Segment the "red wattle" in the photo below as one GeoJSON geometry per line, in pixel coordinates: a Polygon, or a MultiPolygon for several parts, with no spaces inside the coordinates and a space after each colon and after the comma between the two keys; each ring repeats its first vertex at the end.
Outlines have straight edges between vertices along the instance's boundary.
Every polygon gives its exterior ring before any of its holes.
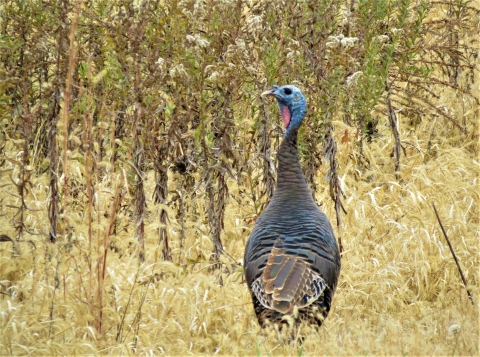
{"type": "Polygon", "coordinates": [[[291,115],[290,111],[287,106],[282,106],[281,111],[281,113],[282,119],[286,128],[288,128],[291,119],[291,115]]]}

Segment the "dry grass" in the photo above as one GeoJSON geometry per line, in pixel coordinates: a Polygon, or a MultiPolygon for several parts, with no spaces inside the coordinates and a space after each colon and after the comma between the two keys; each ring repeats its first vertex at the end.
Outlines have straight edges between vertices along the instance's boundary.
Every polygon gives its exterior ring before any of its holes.
{"type": "MultiPolygon", "coordinates": [[[[3,293],[0,298],[0,354],[29,355],[115,354],[159,354],[298,355],[345,355],[374,354],[403,355],[478,355],[478,244],[479,240],[478,179],[479,170],[477,132],[467,137],[455,134],[442,120],[425,121],[416,128],[400,128],[401,135],[407,143],[400,181],[396,181],[391,158],[392,137],[387,127],[381,128],[380,137],[366,149],[366,156],[372,158],[370,171],[362,173],[355,169],[350,142],[339,144],[338,158],[347,199],[342,238],[345,251],[340,282],[329,318],[319,332],[309,332],[302,350],[297,343],[283,344],[270,334],[260,331],[254,315],[246,285],[242,283],[241,270],[226,256],[223,273],[210,270],[207,253],[212,247],[205,228],[193,217],[189,217],[184,265],[160,262],[156,237],[159,207],[148,201],[150,214],[146,226],[146,261],[140,264],[136,257],[132,228],[118,232],[112,241],[118,251],[108,253],[103,331],[99,334],[90,324],[97,300],[87,296],[89,280],[87,226],[80,213],[71,206],[69,218],[75,228],[59,245],[46,244],[44,235],[30,238],[37,248],[28,242],[0,243],[0,276],[3,293]],[[471,288],[476,305],[472,307],[431,206],[435,202],[471,288]]],[[[252,213],[253,207],[238,194],[231,181],[231,196],[227,208],[224,241],[226,250],[237,260],[241,260],[246,240],[252,227],[244,218],[252,213]]],[[[26,203],[32,209],[26,219],[29,226],[48,233],[46,193],[47,177],[41,176],[26,203]]],[[[327,215],[334,221],[334,211],[324,179],[325,164],[317,175],[320,191],[317,195],[327,215]]],[[[0,192],[2,203],[1,227],[10,227],[11,213],[7,205],[17,204],[5,185],[0,192]]],[[[106,211],[112,195],[111,182],[105,182],[97,194],[101,210],[106,211]]],[[[104,232],[107,220],[102,217],[94,225],[94,231],[104,232]]],[[[179,247],[173,238],[174,261],[178,261],[179,247]]],[[[338,143],[344,134],[342,124],[338,122],[338,143]]],[[[72,162],[72,176],[81,174],[72,162]]],[[[9,184],[9,178],[3,175],[0,185],[9,184]]],[[[169,232],[174,239],[176,232],[174,224],[169,232]]],[[[13,236],[14,232],[4,228],[2,233],[13,236]]],[[[152,190],[151,176],[146,191],[152,190]]]]}
{"type": "MultiPolygon", "coordinates": [[[[35,185],[28,189],[23,221],[16,215],[19,199],[11,182],[18,174],[19,166],[11,163],[22,155],[11,138],[2,150],[10,159],[0,171],[0,234],[16,237],[14,227],[22,224],[41,235],[24,234],[24,241],[0,242],[0,355],[129,355],[312,355],[479,355],[479,206],[479,109],[476,105],[462,117],[464,101],[471,100],[459,93],[445,92],[438,100],[439,108],[444,102],[455,119],[466,124],[469,135],[463,135],[443,118],[426,113],[417,127],[407,127],[399,111],[400,135],[407,155],[400,158],[402,166],[398,180],[394,169],[392,133],[385,120],[380,121],[378,137],[362,149],[371,166],[363,171],[359,169],[354,130],[337,117],[334,136],[339,144],[337,156],[348,215],[342,216],[343,232],[336,232],[343,242],[342,272],[330,315],[320,331],[303,331],[306,337],[303,347],[297,342],[285,343],[273,333],[260,330],[238,262],[242,262],[245,244],[253,226],[254,204],[238,190],[236,182],[229,178],[229,192],[222,241],[231,258],[223,254],[221,270],[214,270],[209,260],[213,247],[204,218],[207,210],[201,199],[187,204],[193,208],[186,212],[184,249],[180,247],[178,225],[173,208],[154,203],[151,193],[154,189],[153,171],[145,182],[148,210],[145,223],[145,262],[139,260],[132,212],[124,208],[119,214],[116,234],[112,235],[107,257],[103,296],[103,316],[101,333],[96,329],[100,302],[98,298],[99,265],[116,184],[127,181],[111,170],[109,151],[98,165],[106,173],[95,187],[92,251],[89,247],[86,214],[85,166],[76,161],[83,153],[73,150],[67,167],[72,185],[84,189],[69,191],[68,216],[59,219],[57,244],[48,243],[49,221],[47,212],[49,176],[44,174],[31,180],[35,185]],[[172,221],[168,228],[174,263],[161,261],[162,251],[158,243],[159,211],[168,209],[172,221]],[[433,202],[436,206],[464,272],[475,302],[472,307],[432,208],[433,202]]],[[[317,198],[328,217],[335,223],[335,211],[325,179],[328,167],[324,163],[317,174],[317,198]]],[[[181,179],[170,173],[170,193],[181,179]]]]}

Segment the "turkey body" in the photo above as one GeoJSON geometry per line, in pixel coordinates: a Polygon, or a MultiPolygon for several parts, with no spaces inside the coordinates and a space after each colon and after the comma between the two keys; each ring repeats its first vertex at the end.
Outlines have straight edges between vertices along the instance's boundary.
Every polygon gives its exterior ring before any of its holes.
{"type": "Polygon", "coordinates": [[[287,323],[285,316],[291,316],[296,324],[304,321],[320,326],[328,314],[336,288],[341,265],[338,247],[330,222],[314,201],[301,168],[297,148],[297,133],[306,111],[306,103],[300,91],[295,86],[282,86],[265,93],[277,98],[287,131],[277,155],[278,159],[277,187],[271,200],[267,207],[257,220],[246,247],[244,259],[245,276],[252,298],[255,312],[261,326],[265,327],[268,322],[283,325],[287,323]],[[283,97],[291,95],[292,101],[283,97]]]}

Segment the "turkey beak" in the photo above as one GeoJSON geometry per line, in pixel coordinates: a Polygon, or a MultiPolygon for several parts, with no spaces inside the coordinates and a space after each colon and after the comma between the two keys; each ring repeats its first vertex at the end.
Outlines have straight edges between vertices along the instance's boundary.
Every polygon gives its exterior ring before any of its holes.
{"type": "Polygon", "coordinates": [[[262,93],[261,95],[262,97],[267,96],[275,96],[275,89],[271,89],[273,90],[268,90],[262,93]]]}

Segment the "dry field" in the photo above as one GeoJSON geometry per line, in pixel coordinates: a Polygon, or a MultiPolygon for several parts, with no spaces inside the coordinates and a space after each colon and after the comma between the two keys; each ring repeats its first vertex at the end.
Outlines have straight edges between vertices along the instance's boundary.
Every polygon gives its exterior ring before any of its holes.
{"type": "MultiPolygon", "coordinates": [[[[286,342],[272,331],[263,331],[259,328],[242,274],[243,253],[256,214],[254,203],[233,178],[228,177],[228,196],[222,240],[226,254],[221,256],[221,264],[213,265],[210,260],[213,248],[209,232],[204,196],[189,200],[183,227],[179,226],[176,207],[156,204],[152,198],[155,185],[153,172],[149,172],[144,188],[148,208],[145,217],[145,261],[139,260],[135,226],[133,200],[127,171],[109,167],[115,140],[105,150],[104,161],[95,164],[106,174],[94,182],[92,238],[89,242],[84,154],[70,157],[67,165],[72,186],[82,189],[70,192],[69,203],[60,215],[57,244],[47,242],[50,227],[48,214],[49,174],[35,175],[36,165],[22,164],[30,176],[31,188],[19,185],[22,139],[15,130],[26,124],[3,116],[0,128],[13,128],[11,133],[0,133],[8,140],[0,145],[0,355],[239,355],[243,356],[394,355],[479,355],[479,194],[479,108],[470,97],[445,85],[434,91],[435,108],[426,106],[413,124],[405,112],[398,111],[400,137],[402,141],[401,169],[396,178],[392,154],[394,141],[384,108],[373,141],[363,146],[363,156],[359,155],[356,129],[346,125],[340,115],[333,118],[334,136],[338,144],[338,172],[346,198],[341,233],[335,225],[336,216],[326,180],[328,165],[324,162],[316,174],[316,198],[331,221],[343,247],[341,275],[330,315],[318,331],[303,327],[304,343],[298,341],[286,342]],[[167,210],[170,218],[168,226],[173,262],[164,262],[158,241],[161,209],[167,210]],[[431,204],[436,207],[466,279],[474,304],[470,300],[431,204]],[[109,214],[118,184],[126,195],[116,217],[118,225],[114,234],[108,234],[113,217],[109,214]],[[443,111],[467,128],[466,135],[437,112],[443,111]],[[26,192],[25,210],[18,209],[21,203],[17,189],[26,192]],[[15,240],[20,226],[27,228],[19,242],[15,240]]],[[[111,14],[105,9],[105,17],[97,28],[100,49],[112,63],[113,45],[101,36],[111,14]]],[[[262,38],[254,33],[265,31],[240,13],[239,20],[248,22],[243,36],[253,43],[262,38]]],[[[179,36],[170,38],[172,47],[191,30],[189,21],[201,21],[193,16],[189,18],[179,17],[184,27],[178,26],[179,36]]],[[[229,104],[247,112],[245,122],[253,126],[260,112],[251,113],[249,101],[229,104]]],[[[170,200],[182,178],[178,172],[169,171],[170,200]]],[[[211,28],[225,34],[231,24],[217,21],[211,28]]],[[[114,89],[116,82],[111,79],[112,102],[124,100],[114,89]]],[[[265,66],[252,67],[267,84],[265,66]]],[[[62,152],[62,124],[58,122],[59,156],[62,152]]],[[[239,67],[224,75],[243,76],[244,67],[239,67]]],[[[197,45],[197,59],[211,54],[197,45]]],[[[75,124],[83,122],[83,112],[77,107],[75,124]]],[[[177,55],[187,64],[182,48],[169,59],[175,61],[177,55]]],[[[477,65],[472,86],[479,86],[478,56],[477,65]]],[[[309,78],[302,88],[315,88],[315,79],[309,78]]],[[[181,139],[194,137],[188,126],[181,139]]],[[[114,123],[116,118],[105,113],[105,122],[114,123]]],[[[270,118],[278,114],[273,106],[268,108],[270,118]]],[[[160,83],[150,95],[163,93],[160,83]]],[[[124,108],[113,103],[109,113],[124,108]]],[[[106,73],[99,65],[97,81],[106,73]]],[[[33,147],[30,159],[36,160],[37,148],[33,147]]],[[[122,163],[132,159],[129,151],[122,159],[122,163]]],[[[193,177],[197,183],[203,179],[197,171],[193,177]]],[[[37,132],[31,138],[34,143],[43,133],[37,132]]],[[[94,93],[97,83],[94,79],[89,89],[94,93]]],[[[345,63],[355,59],[347,52],[345,63]]],[[[94,111],[85,100],[89,116],[94,111]]],[[[43,34],[43,26],[31,34],[43,34]]],[[[50,37],[38,49],[54,41],[50,37]]],[[[140,68],[144,58],[140,56],[136,64],[140,68]]],[[[129,87],[127,99],[131,100],[133,90],[129,87]]],[[[170,22],[158,25],[170,29],[170,22]]],[[[117,32],[111,32],[109,39],[115,39],[117,32]]],[[[59,192],[64,193],[61,176],[59,192]]],[[[78,126],[74,134],[82,137],[78,126]]],[[[158,42],[152,34],[151,45],[158,42]]]]}
{"type": "MultiPolygon", "coordinates": [[[[336,138],[340,144],[338,156],[348,215],[344,216],[342,272],[332,311],[319,332],[305,330],[306,340],[302,348],[296,343],[285,344],[271,334],[261,331],[256,321],[246,285],[242,282],[241,269],[233,260],[241,262],[245,244],[252,226],[247,219],[254,212],[251,204],[237,193],[232,180],[223,239],[227,253],[221,270],[213,270],[207,259],[211,246],[206,228],[193,217],[189,217],[185,245],[189,250],[181,250],[175,240],[176,228],[174,223],[170,229],[175,262],[181,260],[181,264],[161,262],[156,236],[158,207],[147,201],[150,214],[146,228],[146,261],[142,263],[134,256],[135,247],[131,225],[112,238],[116,250],[109,251],[105,284],[102,334],[91,327],[92,313],[98,306],[97,297],[84,298],[98,275],[87,264],[87,225],[75,207],[70,207],[70,218],[76,229],[57,245],[46,243],[44,236],[30,236],[26,242],[0,242],[0,355],[144,354],[193,355],[200,354],[257,355],[479,355],[478,294],[479,193],[478,124],[474,121],[468,124],[470,136],[459,134],[441,118],[431,121],[424,120],[418,127],[400,127],[407,155],[402,157],[401,179],[396,181],[392,167],[392,136],[388,127],[381,127],[378,139],[366,149],[366,155],[374,164],[370,172],[362,173],[355,169],[351,146],[355,138],[351,128],[347,142],[343,123],[337,123],[336,138]],[[475,307],[471,304],[432,208],[434,202],[459,260],[473,296],[475,307]]],[[[32,209],[24,219],[39,231],[48,232],[46,193],[47,177],[39,177],[26,203],[32,209]]],[[[9,205],[17,204],[15,196],[10,194],[9,177],[3,174],[0,183],[1,218],[2,234],[13,235],[9,205]]],[[[335,218],[322,167],[318,175],[319,190],[317,197],[332,222],[335,218]]],[[[110,182],[105,182],[97,197],[100,207],[106,207],[112,195],[110,182]]],[[[103,233],[108,221],[100,215],[93,228],[103,233]]],[[[70,171],[75,178],[77,171],[73,163],[70,171]]],[[[149,178],[146,192],[150,191],[153,179],[149,178]]]]}

